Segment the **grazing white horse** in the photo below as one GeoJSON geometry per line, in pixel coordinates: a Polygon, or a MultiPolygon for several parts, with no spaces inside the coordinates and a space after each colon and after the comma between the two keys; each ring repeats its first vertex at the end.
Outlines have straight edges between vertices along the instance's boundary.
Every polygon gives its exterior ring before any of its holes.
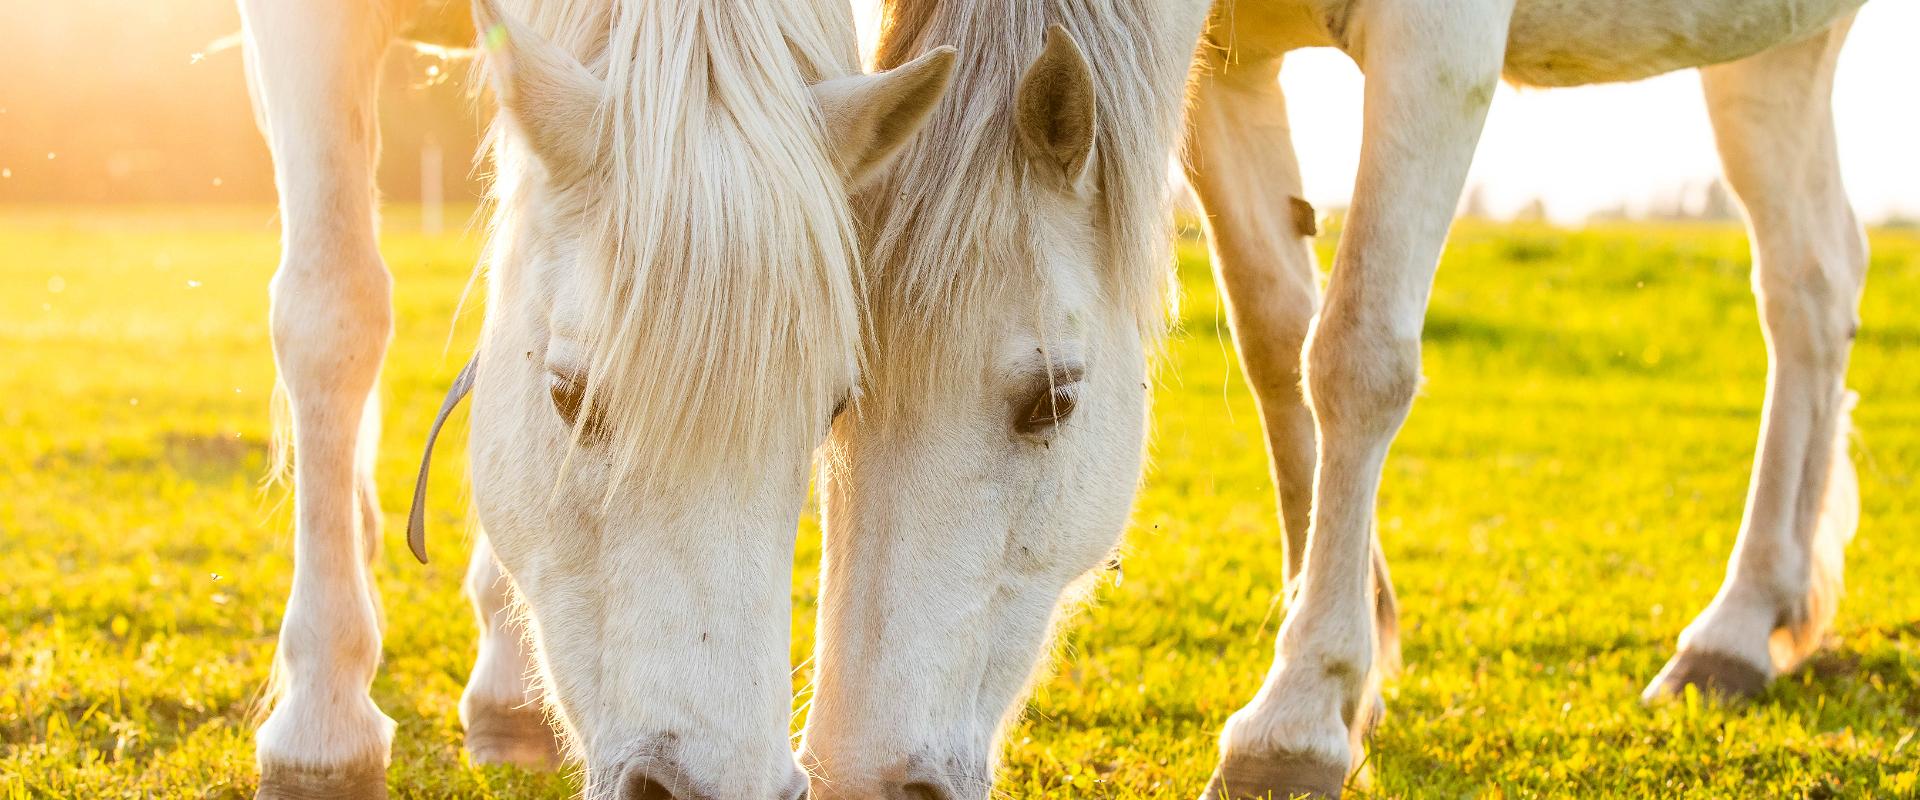
{"type": "MultiPolygon", "coordinates": [[[[486,536],[476,548],[468,583],[482,627],[481,652],[460,708],[476,760],[551,764],[556,746],[529,675],[544,687],[549,713],[584,766],[589,797],[789,800],[806,789],[790,750],[789,604],[793,540],[813,450],[857,380],[861,333],[856,235],[846,190],[903,144],[944,90],[952,54],[943,50],[883,76],[859,75],[851,12],[840,0],[478,0],[474,7],[506,123],[498,132],[487,316],[474,381],[473,475],[486,536]],[[526,633],[516,624],[502,567],[525,605],[526,633]]],[[[284,225],[284,258],[272,286],[274,352],[291,405],[296,517],[294,583],[280,637],[272,712],[256,734],[262,797],[383,797],[393,724],[367,696],[380,653],[380,624],[370,573],[380,525],[371,485],[378,412],[371,398],[390,331],[390,278],[375,247],[376,67],[389,42],[407,35],[471,44],[475,27],[454,3],[243,0],[250,82],[275,159],[284,225]]]]}
{"type": "Polygon", "coordinates": [[[894,65],[937,46],[963,46],[950,98],[877,184],[855,198],[871,240],[867,262],[875,327],[861,407],[835,423],[822,490],[825,544],[814,697],[801,748],[819,800],[886,798],[962,800],[989,796],[998,733],[1016,712],[1065,600],[1081,577],[1107,557],[1124,527],[1139,475],[1147,420],[1147,353],[1163,327],[1170,234],[1167,161],[1180,140],[1185,83],[1207,8],[1206,0],[1095,0],[1068,2],[902,0],[890,4],[877,64],[894,65]]]}
{"type": "MultiPolygon", "coordinates": [[[[1549,86],[1635,79],[1700,66],[1728,180],[1747,211],[1771,366],[1765,416],[1745,517],[1722,591],[1682,636],[1675,656],[1647,690],[1650,699],[1693,685],[1721,694],[1751,695],[1816,647],[1839,595],[1842,549],[1855,526],[1857,494],[1844,446],[1848,400],[1843,381],[1865,267],[1864,239],[1839,182],[1829,98],[1835,59],[1857,0],[1220,0],[1202,43],[1187,132],[1189,178],[1201,200],[1237,340],[1266,425],[1288,556],[1288,609],[1264,688],[1227,723],[1208,799],[1338,795],[1363,760],[1359,737],[1377,717],[1379,673],[1394,660],[1392,599],[1372,520],[1383,461],[1419,386],[1419,340],[1434,271],[1497,81],[1549,86]],[[1324,300],[1316,289],[1313,214],[1302,193],[1277,74],[1286,51],[1315,45],[1341,48],[1367,75],[1361,170],[1324,300]]],[[[827,537],[816,696],[802,747],[820,797],[988,797],[997,735],[1013,715],[1073,583],[1097,565],[1119,533],[1135,485],[1144,424],[1144,357],[1158,333],[1167,222],[1157,195],[1204,7],[1160,0],[1071,0],[1055,4],[892,0],[878,64],[894,64],[937,44],[962,48],[956,91],[875,192],[857,201],[871,224],[876,336],[862,413],[836,422],[825,494],[827,537]]]]}

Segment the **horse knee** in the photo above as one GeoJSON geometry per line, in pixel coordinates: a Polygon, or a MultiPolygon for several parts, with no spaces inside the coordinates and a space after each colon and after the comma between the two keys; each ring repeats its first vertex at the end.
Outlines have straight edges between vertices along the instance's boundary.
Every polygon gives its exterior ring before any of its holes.
{"type": "Polygon", "coordinates": [[[315,394],[341,397],[360,404],[371,390],[392,331],[392,279],[380,258],[370,245],[364,248],[342,248],[320,253],[288,253],[271,284],[271,333],[276,361],[296,403],[315,394]]]}
{"type": "Polygon", "coordinates": [[[1307,393],[1311,407],[1323,433],[1349,432],[1365,436],[1390,436],[1399,426],[1411,408],[1420,380],[1420,340],[1396,335],[1387,327],[1330,308],[1315,322],[1306,347],[1307,393]]]}

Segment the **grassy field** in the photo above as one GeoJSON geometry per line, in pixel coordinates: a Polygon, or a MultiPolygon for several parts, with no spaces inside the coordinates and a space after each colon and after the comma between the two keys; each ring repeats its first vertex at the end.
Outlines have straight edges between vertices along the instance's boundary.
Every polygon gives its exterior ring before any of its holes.
{"type": "MultiPolygon", "coordinates": [[[[1425,389],[1390,463],[1379,519],[1403,604],[1406,673],[1388,685],[1389,718],[1372,743],[1378,797],[1904,797],[1920,792],[1920,491],[1920,235],[1879,232],[1853,365],[1864,522],[1850,554],[1849,594],[1830,648],[1754,704],[1729,710],[1690,702],[1645,710],[1634,699],[1679,630],[1715,591],[1739,517],[1765,377],[1742,233],[1732,227],[1609,226],[1583,232],[1466,223],[1447,249],[1428,327],[1425,389]]],[[[248,711],[267,670],[290,574],[288,505],[279,491],[262,492],[272,371],[265,324],[266,287],[278,248],[272,210],[10,209],[0,210],[0,685],[0,797],[250,797],[254,783],[248,711]]],[[[1152,469],[1129,534],[1123,581],[1108,581],[1062,643],[1058,669],[1009,738],[1001,785],[1006,797],[1191,798],[1210,771],[1218,727],[1259,685],[1279,617],[1281,555],[1255,410],[1237,368],[1199,242],[1182,243],[1182,323],[1160,375],[1152,469]]],[[[458,589],[461,558],[413,564],[398,536],[423,432],[467,350],[478,314],[453,322],[477,243],[461,236],[423,237],[403,210],[392,215],[384,250],[397,277],[398,329],[383,386],[388,409],[381,468],[390,544],[377,571],[390,621],[375,701],[400,723],[389,780],[398,797],[567,797],[570,779],[465,764],[455,705],[471,659],[474,631],[458,589]]],[[[795,574],[795,664],[810,650],[817,536],[807,521],[795,574]]],[[[459,458],[438,472],[432,513],[446,554],[466,515],[459,458]]]]}

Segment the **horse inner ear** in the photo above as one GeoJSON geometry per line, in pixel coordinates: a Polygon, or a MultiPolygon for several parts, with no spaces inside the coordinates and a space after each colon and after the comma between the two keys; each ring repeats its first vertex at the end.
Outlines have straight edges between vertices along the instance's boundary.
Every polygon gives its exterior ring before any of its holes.
{"type": "Polygon", "coordinates": [[[1021,79],[1016,100],[1016,123],[1021,141],[1035,162],[1058,172],[1070,184],[1077,184],[1087,170],[1093,155],[1096,126],[1096,108],[1093,73],[1078,44],[1064,27],[1055,24],[1047,32],[1042,51],[1021,79]]]}

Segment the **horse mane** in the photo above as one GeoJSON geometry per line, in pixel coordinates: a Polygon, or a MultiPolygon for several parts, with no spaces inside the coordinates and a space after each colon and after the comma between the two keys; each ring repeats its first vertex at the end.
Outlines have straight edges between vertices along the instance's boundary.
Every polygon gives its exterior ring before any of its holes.
{"type": "MultiPolygon", "coordinates": [[[[688,470],[752,462],[773,453],[807,452],[819,425],[858,375],[862,329],[857,236],[842,181],[830,160],[823,120],[806,87],[814,82],[856,72],[859,64],[850,11],[843,0],[796,3],[785,0],[517,0],[527,26],[572,53],[607,85],[609,170],[595,177],[583,205],[588,232],[575,266],[591,271],[585,334],[590,355],[585,403],[612,432],[614,474],[652,481],[685,478],[688,470]]],[[[510,218],[524,213],[527,158],[496,126],[493,262],[510,252],[510,218]]]]}
{"type": "Polygon", "coordinates": [[[908,385],[886,387],[879,393],[905,397],[971,377],[962,371],[988,355],[955,351],[991,337],[926,333],[979,327],[982,307],[1046,288],[1029,236],[1039,188],[1017,141],[1013,110],[1019,81],[1039,52],[1048,26],[1061,23],[1074,35],[1094,71],[1097,115],[1095,177],[1103,301],[1131,316],[1151,348],[1161,342],[1171,304],[1168,239],[1172,232],[1168,172],[1177,145],[1193,43],[1170,35],[1163,0],[986,0],[958,3],[941,0],[888,0],[875,66],[890,69],[933,47],[950,44],[959,50],[951,91],[881,185],[856,197],[871,243],[866,260],[878,339],[890,365],[907,361],[908,385]]]}

